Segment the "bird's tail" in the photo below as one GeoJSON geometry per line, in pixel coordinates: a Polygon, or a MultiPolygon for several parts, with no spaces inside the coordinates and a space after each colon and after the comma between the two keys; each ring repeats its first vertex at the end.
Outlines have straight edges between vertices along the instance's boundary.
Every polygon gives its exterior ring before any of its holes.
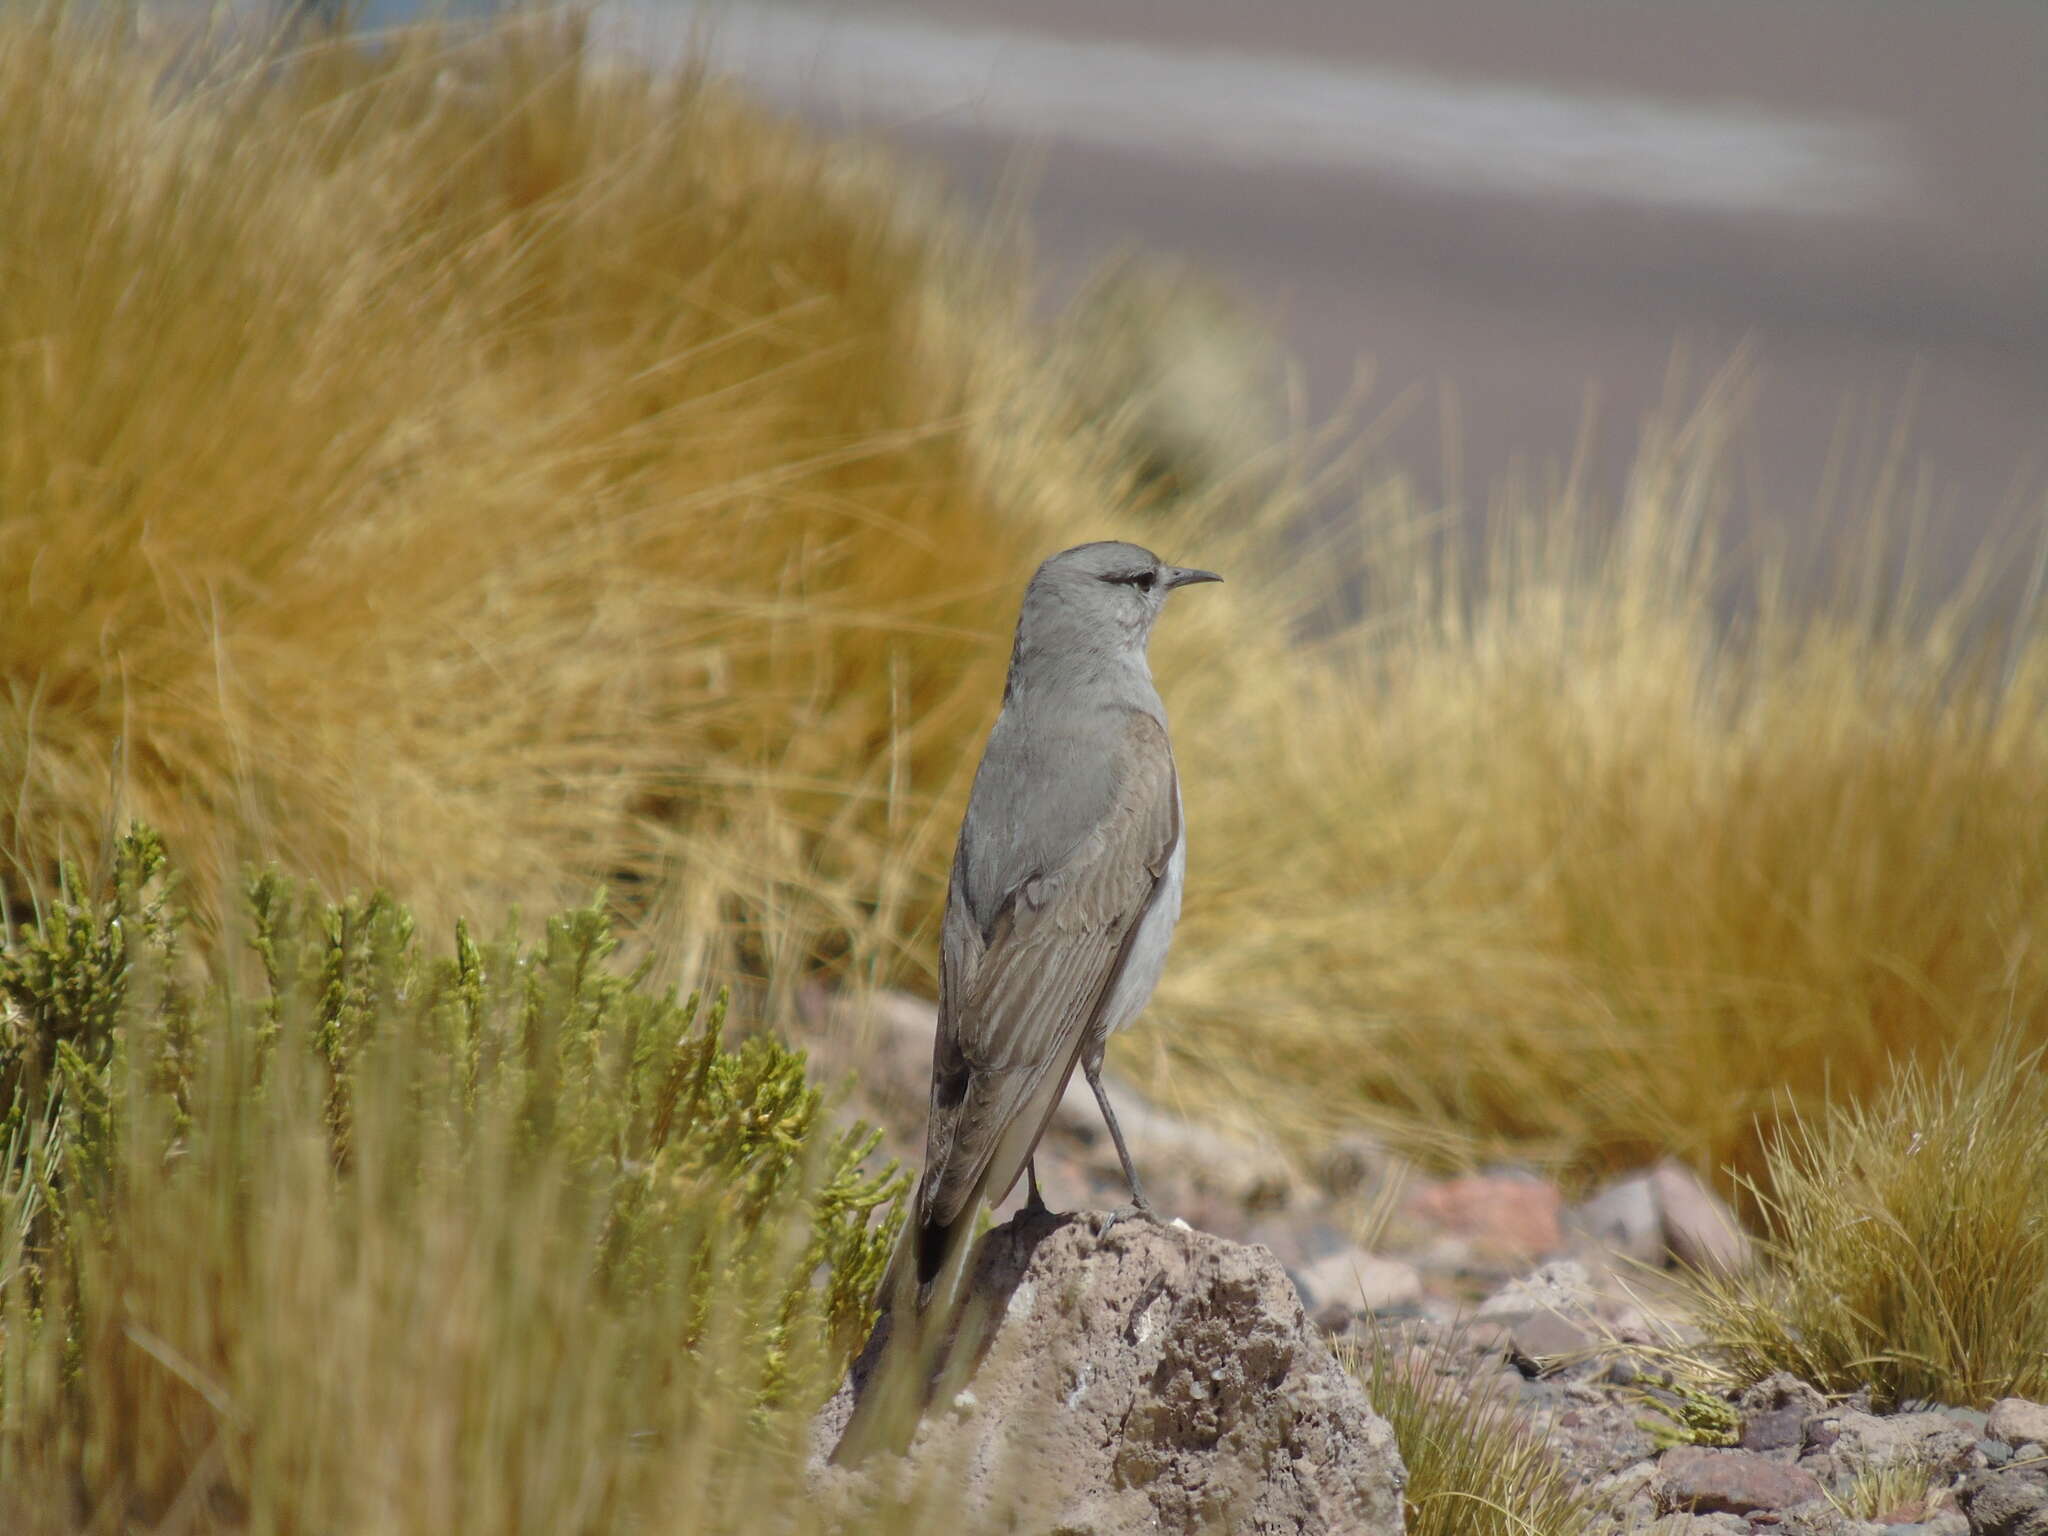
{"type": "MultiPolygon", "coordinates": [[[[836,1465],[853,1465],[880,1450],[899,1455],[907,1450],[923,1412],[927,1392],[955,1326],[981,1204],[977,1197],[950,1222],[907,1221],[877,1289],[876,1305],[881,1317],[863,1376],[857,1367],[856,1399],[852,1413],[830,1459],[836,1465]]],[[[922,1202],[913,1199],[913,1214],[922,1202]]]]}
{"type": "Polygon", "coordinates": [[[872,1364],[863,1378],[856,1369],[858,1394],[853,1413],[831,1459],[846,1466],[881,1448],[902,1454],[913,1437],[933,1381],[961,1325],[974,1242],[984,1204],[1000,1204],[1022,1174],[1079,1061],[1078,1047],[1058,1073],[1046,1073],[1003,1131],[954,1218],[943,1222],[921,1218],[933,1169],[929,1161],[877,1294],[876,1303],[888,1331],[867,1357],[872,1364]]]}

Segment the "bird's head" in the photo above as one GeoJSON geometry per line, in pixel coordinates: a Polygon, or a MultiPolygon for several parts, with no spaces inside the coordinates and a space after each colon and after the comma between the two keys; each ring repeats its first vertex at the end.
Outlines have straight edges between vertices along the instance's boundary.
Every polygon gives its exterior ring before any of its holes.
{"type": "Polygon", "coordinates": [[[1049,558],[1038,569],[1026,591],[1019,622],[1014,665],[1033,655],[1076,658],[1134,656],[1142,661],[1146,640],[1170,593],[1184,586],[1223,579],[1214,572],[1169,564],[1142,547],[1119,541],[1102,541],[1070,548],[1049,558]]]}

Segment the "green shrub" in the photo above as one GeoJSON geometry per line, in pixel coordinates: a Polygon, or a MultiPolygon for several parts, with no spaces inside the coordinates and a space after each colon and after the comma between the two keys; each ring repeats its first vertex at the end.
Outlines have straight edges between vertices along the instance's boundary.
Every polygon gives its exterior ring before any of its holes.
{"type": "MultiPolygon", "coordinates": [[[[423,1416],[437,1423],[465,1504],[483,1476],[507,1477],[515,1508],[632,1510],[646,1449],[690,1435],[709,1412],[726,1424],[787,1422],[818,1399],[863,1337],[905,1179],[863,1168],[876,1133],[831,1129],[802,1057],[763,1035],[727,1042],[728,999],[664,998],[610,965],[617,943],[600,902],[555,916],[536,945],[457,930],[452,956],[429,957],[407,913],[381,895],[328,904],[270,873],[248,883],[249,980],[193,975],[181,941],[184,924],[160,843],[140,830],[120,842],[106,896],[94,898],[77,870],[0,961],[0,1483],[45,1513],[69,1497],[79,1518],[110,1507],[151,1523],[191,1498],[260,1525],[299,1525],[318,1499],[376,1526],[378,1506],[417,1481],[419,1448],[389,1428],[423,1416]],[[537,1485],[536,1456],[557,1467],[537,1485]]],[[[761,1454],[790,1455],[788,1436],[762,1436],[761,1454]]]]}

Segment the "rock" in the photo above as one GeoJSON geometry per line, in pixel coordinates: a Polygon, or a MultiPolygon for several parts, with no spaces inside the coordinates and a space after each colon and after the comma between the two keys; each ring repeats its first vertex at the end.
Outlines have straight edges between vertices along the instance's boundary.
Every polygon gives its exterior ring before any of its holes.
{"type": "Polygon", "coordinates": [[[1746,1267],[1752,1258],[1749,1240],[1724,1202],[1689,1167],[1672,1159],[1659,1164],[1649,1175],[1660,1213],[1665,1247],[1678,1262],[1702,1270],[1727,1273],[1746,1267]]]}
{"type": "Polygon", "coordinates": [[[1509,1359],[1528,1376],[1540,1374],[1562,1359],[1582,1356],[1595,1344],[1599,1333],[1594,1318],[1597,1301],[1585,1266],[1574,1261],[1556,1261],[1502,1287],[1480,1304],[1473,1328],[1502,1330],[1500,1344],[1509,1359]]]}
{"type": "Polygon", "coordinates": [[[1745,1515],[1783,1509],[1825,1497],[1821,1486],[1809,1473],[1749,1451],[1682,1446],[1667,1453],[1659,1465],[1657,1504],[1662,1510],[1745,1515]]]}
{"type": "Polygon", "coordinates": [[[1589,1316],[1598,1303],[1586,1265],[1569,1260],[1549,1263],[1491,1293],[1477,1308],[1477,1317],[1511,1319],[1544,1311],[1566,1316],[1589,1316]]]}
{"type": "Polygon", "coordinates": [[[1824,1412],[1827,1406],[1827,1399],[1817,1388],[1789,1372],[1780,1371],[1767,1376],[1745,1387],[1737,1398],[1738,1407],[1747,1415],[1788,1407],[1798,1407],[1806,1417],[1824,1412]]]}
{"type": "Polygon", "coordinates": [[[1512,1319],[1474,1318],[1457,1327],[1455,1335],[1460,1351],[1473,1356],[1503,1356],[1512,1349],[1512,1319]]]}
{"type": "Polygon", "coordinates": [[[1581,1486],[1601,1484],[1615,1491],[1626,1489],[1624,1500],[1642,1495],[1649,1506],[1656,1469],[1657,1444],[1641,1423],[1646,1416],[1640,1400],[1575,1383],[1564,1393],[1571,1406],[1536,1421],[1555,1461],[1581,1486]]]}
{"type": "Polygon", "coordinates": [[[1642,1536],[1747,1536],[1751,1526],[1747,1520],[1728,1514],[1705,1514],[1676,1513],[1663,1516],[1642,1529],[1642,1536]]]}
{"type": "Polygon", "coordinates": [[[1655,1461],[1644,1460],[1630,1463],[1592,1482],[1587,1490],[1597,1507],[1617,1512],[1627,1523],[1630,1530],[1646,1524],[1655,1511],[1654,1496],[1657,1469],[1655,1461]]]}
{"type": "Polygon", "coordinates": [[[1475,1276],[1479,1268],[1479,1255],[1472,1239],[1446,1232],[1423,1229],[1404,1234],[1403,1250],[1412,1257],[1425,1274],[1448,1277],[1461,1281],[1475,1276]]]}
{"type": "Polygon", "coordinates": [[[822,1499],[858,1500],[875,1479],[945,1468],[961,1485],[971,1513],[1001,1512],[1014,1527],[1119,1536],[1141,1532],[1400,1532],[1404,1473],[1391,1431],[1311,1326],[1284,1271],[1268,1252],[1190,1230],[1126,1220],[1104,1234],[1093,1218],[1020,1217],[982,1238],[971,1284],[980,1329],[965,1328],[959,1351],[973,1403],[929,1408],[904,1460],[879,1456],[852,1470],[825,1464],[887,1332],[884,1322],[850,1377],[813,1423],[812,1485],[822,1499]]]}
{"type": "Polygon", "coordinates": [[[1605,1368],[1593,1353],[1608,1335],[1599,1320],[1600,1301],[1591,1284],[1584,1264],[1558,1260],[1496,1290],[1479,1307],[1471,1328],[1495,1337],[1504,1356],[1528,1378],[1570,1369],[1575,1375],[1599,1374],[1605,1368]]]}
{"type": "Polygon", "coordinates": [[[1801,1406],[1791,1405],[1745,1415],[1739,1440],[1741,1448],[1755,1452],[1778,1455],[1779,1459],[1796,1460],[1802,1444],[1806,1412],[1801,1406]]]}
{"type": "Polygon", "coordinates": [[[1841,1426],[1839,1413],[1832,1409],[1809,1417],[1805,1423],[1803,1435],[1803,1449],[1812,1452],[1830,1452],[1840,1436],[1841,1426]]]}
{"type": "Polygon", "coordinates": [[[1972,1536],[2048,1536],[2048,1467],[2035,1466],[1976,1472],[1965,1477],[1958,1492],[1958,1500],[1972,1536]]]}
{"type": "Polygon", "coordinates": [[[1985,1436],[2015,1446],[2030,1443],[2048,1444],[2048,1406],[2017,1397],[2001,1399],[1992,1406],[1986,1421],[1985,1436]]]}
{"type": "Polygon", "coordinates": [[[1921,1526],[1931,1515],[1933,1506],[1941,1495],[1923,1485],[1917,1492],[1896,1492],[1890,1501],[1881,1501],[1872,1521],[1882,1527],[1921,1526]]]}
{"type": "Polygon", "coordinates": [[[1322,1259],[1355,1248],[1355,1244],[1345,1232],[1327,1221],[1314,1219],[1303,1212],[1266,1213],[1245,1223],[1243,1233],[1231,1230],[1217,1232],[1234,1240],[1267,1247],[1291,1273],[1298,1273],[1322,1259]]]}
{"type": "Polygon", "coordinates": [[[1379,1257],[1354,1247],[1324,1256],[1292,1272],[1294,1281],[1304,1306],[1327,1331],[1337,1331],[1349,1317],[1412,1304],[1422,1296],[1421,1276],[1414,1266],[1401,1260],[1379,1257]],[[1335,1317],[1335,1327],[1326,1319],[1335,1317]]]}
{"type": "Polygon", "coordinates": [[[1642,1364],[1633,1355],[1619,1354],[1609,1359],[1599,1378],[1610,1385],[1626,1387],[1634,1385],[1643,1379],[1645,1374],[1642,1364]]]}
{"type": "Polygon", "coordinates": [[[1775,1455],[1784,1460],[1795,1460],[1804,1442],[1807,1419],[1826,1410],[1825,1399],[1815,1388],[1789,1373],[1778,1372],[1752,1385],[1743,1392],[1737,1404],[1742,1417],[1741,1445],[1743,1449],[1775,1455]]]}
{"type": "Polygon", "coordinates": [[[1839,1429],[1830,1451],[1837,1464],[1851,1476],[1906,1467],[1923,1468],[1931,1477],[1952,1475],[1971,1466],[1976,1443],[1971,1433],[1941,1412],[1918,1412],[1881,1417],[1849,1410],[1836,1416],[1839,1429]]]}
{"type": "Polygon", "coordinates": [[[1645,1263],[1660,1261],[1665,1253],[1662,1218],[1652,1178],[1646,1173],[1612,1181],[1590,1198],[1567,1211],[1564,1226],[1613,1251],[1645,1263]]]}
{"type": "Polygon", "coordinates": [[[1561,1224],[1562,1197],[1554,1185],[1531,1176],[1511,1173],[1464,1177],[1419,1187],[1409,1196],[1406,1209],[1412,1217],[1472,1241],[1478,1250],[1505,1257],[1534,1258],[1556,1252],[1563,1244],[1561,1224]]]}
{"type": "Polygon", "coordinates": [[[1581,1358],[1595,1344],[1595,1335],[1587,1328],[1555,1312],[1544,1311],[1517,1319],[1510,1329],[1510,1359],[1527,1374],[1537,1374],[1553,1368],[1560,1362],[1581,1358]]]}
{"type": "Polygon", "coordinates": [[[1612,1338],[1619,1343],[1663,1348],[1680,1347],[1701,1341],[1700,1331],[1680,1314],[1665,1313],[1653,1316],[1637,1301],[1629,1301],[1615,1307],[1610,1314],[1607,1329],[1612,1338]]]}
{"type": "Polygon", "coordinates": [[[1978,1440],[1977,1447],[1978,1454],[1983,1457],[1987,1466],[1995,1469],[2004,1466],[2013,1459],[2013,1447],[2004,1441],[1986,1438],[1978,1440]]]}
{"type": "Polygon", "coordinates": [[[1846,1515],[1829,1499],[1823,1498],[1793,1506],[1777,1513],[1774,1524],[1766,1528],[1775,1536],[1870,1536],[1879,1529],[1873,1524],[1856,1520],[1846,1515]]]}

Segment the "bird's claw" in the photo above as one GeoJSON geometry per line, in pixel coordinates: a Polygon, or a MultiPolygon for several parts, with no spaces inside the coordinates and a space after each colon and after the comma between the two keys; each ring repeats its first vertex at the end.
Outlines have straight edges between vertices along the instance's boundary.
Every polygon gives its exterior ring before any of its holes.
{"type": "Polygon", "coordinates": [[[1147,1200],[1137,1200],[1103,1213],[1098,1236],[1105,1236],[1122,1221],[1141,1220],[1156,1226],[1163,1226],[1167,1223],[1147,1200]]]}

